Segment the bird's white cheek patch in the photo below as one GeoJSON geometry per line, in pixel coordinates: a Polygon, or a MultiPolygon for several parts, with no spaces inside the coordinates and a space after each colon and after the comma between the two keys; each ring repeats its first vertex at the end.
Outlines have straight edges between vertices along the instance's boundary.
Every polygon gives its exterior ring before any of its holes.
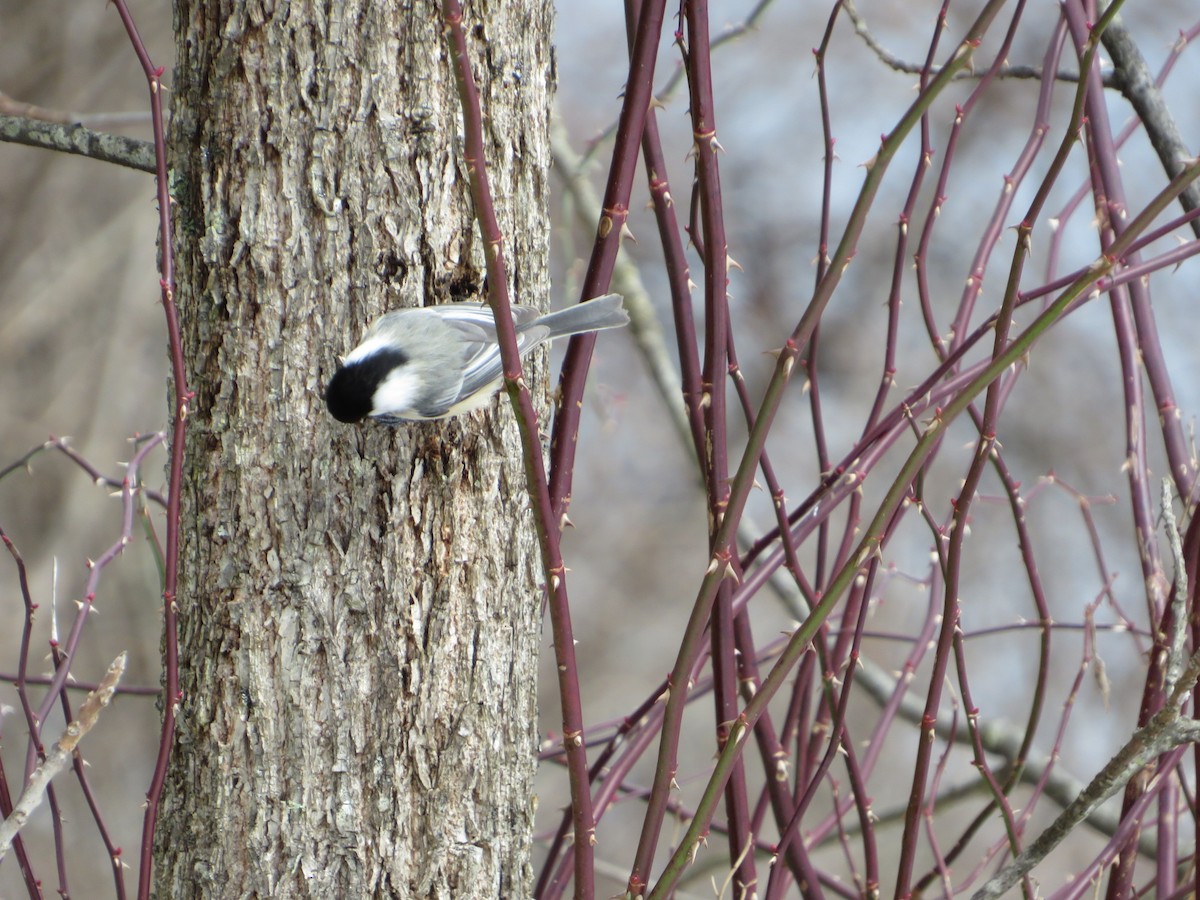
{"type": "Polygon", "coordinates": [[[372,399],[373,407],[371,416],[388,415],[410,416],[414,412],[413,405],[417,398],[417,381],[413,372],[406,369],[396,369],[377,388],[372,399]]]}

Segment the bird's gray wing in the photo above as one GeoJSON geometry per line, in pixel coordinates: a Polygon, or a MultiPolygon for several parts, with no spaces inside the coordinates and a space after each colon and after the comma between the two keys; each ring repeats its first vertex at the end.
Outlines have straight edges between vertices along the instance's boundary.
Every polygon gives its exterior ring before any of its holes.
{"type": "MultiPolygon", "coordinates": [[[[442,321],[456,331],[462,343],[463,357],[463,377],[455,396],[438,398],[448,409],[486,388],[502,376],[503,370],[494,318],[490,307],[463,303],[438,305],[434,307],[442,321]]],[[[531,325],[541,316],[539,311],[530,307],[512,306],[512,314],[517,332],[518,352],[523,356],[549,335],[549,329],[531,325]]]]}
{"type": "MultiPolygon", "coordinates": [[[[491,307],[472,304],[438,304],[424,309],[436,311],[439,321],[456,333],[461,354],[462,380],[451,382],[446,390],[422,399],[420,413],[428,418],[436,418],[498,380],[504,372],[496,330],[496,321],[493,317],[491,307]]],[[[529,306],[513,306],[512,319],[517,330],[517,351],[522,357],[550,335],[550,330],[534,324],[542,313],[529,306]]]]}
{"type": "Polygon", "coordinates": [[[458,401],[462,393],[462,384],[458,379],[450,378],[446,380],[446,388],[438,392],[429,392],[416,403],[416,411],[422,419],[437,419],[445,416],[458,401]]]}
{"type": "MultiPolygon", "coordinates": [[[[459,400],[463,400],[477,392],[486,388],[501,377],[503,373],[503,363],[497,338],[493,332],[485,343],[473,343],[474,352],[467,361],[463,374],[463,380],[459,392],[459,400]]],[[[518,354],[522,357],[548,336],[550,330],[536,326],[517,332],[518,354]]]]}
{"type": "MultiPolygon", "coordinates": [[[[467,303],[447,303],[433,305],[423,308],[432,311],[447,323],[461,327],[475,325],[494,335],[495,323],[491,308],[485,304],[467,303]]],[[[518,330],[530,324],[541,316],[541,312],[533,307],[515,305],[510,307],[515,326],[518,330]]]]}

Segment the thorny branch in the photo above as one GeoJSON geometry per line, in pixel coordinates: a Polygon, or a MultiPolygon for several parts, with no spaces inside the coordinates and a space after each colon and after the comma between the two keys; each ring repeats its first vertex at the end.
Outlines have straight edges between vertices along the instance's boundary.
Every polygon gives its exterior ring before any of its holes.
{"type": "MultiPolygon", "coordinates": [[[[816,351],[822,304],[779,355],[804,373],[820,447],[821,471],[810,494],[799,501],[770,485],[770,499],[779,518],[775,530],[765,534],[744,515],[744,507],[718,505],[712,520],[719,522],[727,553],[706,557],[714,580],[728,601],[718,618],[699,610],[691,648],[682,655],[673,680],[657,684],[627,718],[607,730],[588,722],[588,732],[578,731],[582,746],[596,749],[591,768],[581,777],[577,761],[571,784],[580,810],[589,802],[597,820],[620,799],[652,797],[653,810],[647,816],[648,846],[658,841],[668,812],[689,828],[657,890],[668,893],[690,854],[699,853],[709,827],[705,822],[722,796],[720,778],[730,770],[727,759],[719,759],[717,776],[702,796],[684,796],[675,778],[675,756],[685,733],[663,721],[680,713],[684,693],[688,702],[713,690],[712,659],[715,653],[729,659],[740,653],[757,666],[778,663],[765,684],[757,675],[745,675],[738,719],[719,723],[723,737],[737,752],[754,741],[762,750],[775,746],[778,754],[764,753],[764,772],[781,781],[794,810],[822,789],[829,793],[828,811],[789,823],[786,804],[778,804],[776,794],[765,790],[752,803],[753,840],[731,840],[738,853],[717,863],[723,872],[752,871],[752,865],[779,854],[763,896],[780,897],[800,879],[812,895],[871,896],[880,894],[880,820],[869,806],[868,787],[894,742],[887,743],[889,729],[899,720],[915,720],[929,740],[941,742],[929,761],[929,780],[917,786],[924,835],[918,844],[917,829],[899,851],[914,860],[920,852],[934,856],[927,877],[948,884],[953,871],[963,889],[985,876],[985,867],[1012,845],[1026,818],[981,850],[974,871],[960,855],[961,846],[946,850],[937,844],[938,835],[931,825],[939,804],[956,799],[955,789],[938,789],[954,744],[970,742],[977,753],[998,754],[1008,763],[1023,766],[1022,781],[1036,784],[1029,808],[1043,795],[1059,802],[1075,793],[1057,822],[996,877],[1011,886],[1037,863],[1032,854],[1052,845],[1088,818],[1117,841],[1134,838],[1133,819],[1141,816],[1153,791],[1145,790],[1132,812],[1100,822],[1098,804],[1154,759],[1197,737],[1197,723],[1180,715],[1183,694],[1192,688],[1198,667],[1197,656],[1187,657],[1186,634],[1177,626],[1171,634],[1166,693],[1171,701],[1142,727],[1090,786],[1082,787],[1065,777],[1057,760],[1075,692],[1065,704],[1050,753],[1027,754],[1034,737],[1034,725],[1004,727],[985,711],[960,707],[957,694],[927,716],[911,685],[938,655],[948,663],[947,649],[936,644],[941,606],[932,602],[924,612],[917,610],[917,625],[911,633],[867,632],[862,624],[887,595],[889,586],[908,582],[931,596],[956,598],[949,576],[958,550],[948,551],[946,537],[958,524],[965,528],[968,511],[979,519],[982,489],[951,497],[949,511],[930,485],[949,420],[966,409],[964,395],[987,389],[1003,402],[1023,372],[1032,342],[1062,316],[1073,313],[1098,294],[1121,295],[1119,290],[1183,262],[1197,250],[1193,241],[1146,259],[1132,258],[1152,243],[1174,236],[1183,225],[1198,229],[1196,188],[1186,180],[1195,175],[1178,140],[1159,141],[1158,132],[1168,133],[1173,125],[1135,48],[1118,47],[1123,28],[1115,19],[1102,34],[1115,66],[1095,77],[1094,83],[1121,90],[1147,128],[1165,166],[1176,180],[1145,215],[1136,218],[1133,237],[1103,244],[1094,265],[1061,275],[1059,249],[1051,240],[1046,278],[1005,294],[1010,306],[999,312],[984,310],[972,318],[972,309],[964,305],[948,330],[944,311],[929,301],[935,289],[928,285],[931,235],[946,202],[944,181],[939,181],[924,225],[912,213],[930,186],[920,178],[936,156],[947,177],[956,152],[953,138],[948,147],[939,143],[928,110],[915,109],[903,127],[920,136],[920,158],[912,177],[912,194],[897,225],[896,270],[915,269],[921,303],[927,312],[931,349],[940,359],[916,389],[905,389],[899,401],[894,392],[899,343],[893,331],[885,340],[888,363],[882,368],[877,404],[859,438],[839,461],[838,451],[825,454],[826,425],[818,398],[822,377],[830,380],[816,351]],[[786,598],[794,615],[805,623],[789,636],[755,645],[739,637],[737,646],[710,641],[711,624],[735,622],[768,584],[786,598]],[[902,573],[882,555],[904,516],[915,509],[934,543],[929,571],[924,576],[902,573]],[[875,518],[864,530],[863,497],[880,496],[878,469],[893,460],[908,433],[926,441],[927,459],[911,458],[898,485],[882,504],[894,503],[894,514],[875,518]],[[997,346],[988,358],[983,346],[1009,324],[1007,312],[1017,308],[1035,317],[1038,300],[1054,308],[1036,321],[1025,347],[997,346]],[[901,668],[894,676],[858,656],[864,638],[905,644],[901,668]],[[855,688],[864,687],[880,706],[867,735],[855,733],[845,717],[845,707],[855,688]],[[829,871],[812,867],[807,855],[813,847],[838,843],[856,880],[853,886],[829,871]],[[653,753],[656,737],[669,744],[663,758],[673,760],[671,769],[659,767],[660,791],[653,792],[630,774],[653,753]],[[1189,212],[1168,221],[1157,218],[1171,199],[1162,200],[1171,190],[1189,212]],[[915,253],[907,243],[910,222],[922,230],[922,241],[915,253]],[[777,744],[748,726],[766,721],[778,736],[777,744]],[[769,709],[767,699],[776,690],[782,701],[769,709]],[[776,845],[771,832],[772,823],[784,838],[776,845]],[[831,606],[840,591],[845,599],[836,610],[831,606]],[[835,516],[844,514],[840,539],[835,516]],[[781,687],[786,679],[792,693],[787,697],[781,687]],[[846,767],[842,775],[829,762],[846,767]],[[857,809],[860,825],[852,819],[857,809]]],[[[631,14],[631,34],[635,34],[643,55],[631,65],[626,100],[633,89],[640,98],[627,118],[605,200],[586,204],[599,210],[609,230],[601,226],[599,250],[588,275],[588,286],[626,275],[615,259],[621,226],[637,198],[629,195],[638,143],[642,142],[651,194],[660,218],[666,256],[684,245],[683,235],[691,238],[709,266],[715,261],[705,244],[706,233],[698,228],[704,204],[719,199],[715,187],[700,185],[692,189],[693,207],[684,227],[674,231],[667,165],[655,154],[656,128],[651,94],[653,77],[645,72],[662,37],[651,17],[658,6],[631,14]]],[[[827,180],[823,188],[823,229],[815,254],[818,259],[818,291],[820,304],[828,303],[841,275],[855,259],[857,237],[869,208],[882,206],[873,193],[851,219],[846,243],[840,245],[830,223],[837,221],[831,198],[837,116],[822,93],[827,180]]],[[[691,456],[704,455],[704,439],[697,440],[696,416],[705,414],[700,402],[686,387],[680,404],[679,383],[687,383],[697,365],[686,344],[712,327],[711,318],[689,333],[690,317],[678,316],[681,362],[677,367],[666,358],[661,341],[645,341],[664,403],[671,409],[681,442],[691,456]]],[[[1137,624],[1121,610],[1118,592],[1112,589],[1113,570],[1097,551],[1096,572],[1103,583],[1083,625],[1040,618],[1021,625],[1038,634],[1059,633],[1073,628],[1083,631],[1085,648],[1078,678],[1088,669],[1097,625],[1089,617],[1102,598],[1119,620],[1108,628],[1126,630],[1132,643],[1146,644],[1153,625],[1137,624]]],[[[928,62],[910,63],[891,55],[870,31],[851,2],[835,5],[830,31],[844,10],[857,34],[888,67],[920,76],[922,93],[947,70],[932,61],[947,57],[951,66],[962,62],[957,52],[948,58],[937,41],[946,19],[938,20],[928,62]]],[[[584,852],[584,859],[558,853],[570,829],[570,818],[551,854],[539,896],[556,897],[570,878],[572,864],[577,879],[588,879],[588,866],[617,875],[630,872],[584,852]]],[[[975,78],[981,89],[996,78],[1046,78],[1059,82],[1078,83],[1080,75],[1059,69],[1056,55],[1050,49],[1041,68],[999,65],[981,73],[962,67],[948,78],[975,78]]],[[[960,425],[974,427],[968,441],[977,448],[977,463],[1007,460],[1002,442],[1003,419],[968,414],[960,425]]],[[[773,384],[759,405],[749,403],[745,411],[752,444],[757,443],[738,477],[747,483],[760,471],[771,423],[761,425],[758,416],[779,400],[773,384]]],[[[982,286],[988,257],[1012,222],[998,203],[979,254],[968,276],[982,286]]],[[[686,261],[682,252],[667,265],[676,313],[693,309],[686,261]]],[[[1170,542],[1175,563],[1174,621],[1186,619],[1188,589],[1180,578],[1185,571],[1179,540],[1170,542]]],[[[568,440],[554,451],[564,465],[553,500],[559,510],[568,502],[572,431],[568,429],[568,440]]],[[[1139,829],[1136,838],[1143,849],[1158,847],[1177,860],[1178,844],[1170,832],[1139,829]]],[[[1117,325],[1122,342],[1147,352],[1141,365],[1155,366],[1151,337],[1126,325],[1117,325]]],[[[1064,157],[1087,142],[1105,142],[1119,147],[1122,139],[1080,130],[1069,133],[1061,145],[1064,157]]],[[[679,40],[684,59],[676,71],[677,77],[689,70],[691,54],[712,52],[723,38],[712,39],[706,47],[683,40],[685,22],[681,20],[679,40]]],[[[902,296],[907,304],[908,284],[899,273],[889,302],[889,329],[899,329],[902,296]]],[[[1025,157],[1005,175],[1005,191],[1030,190],[1024,175],[1032,168],[1025,157]]],[[[85,153],[98,136],[69,128],[59,137],[38,138],[48,144],[82,142],[85,153]]],[[[1015,478],[1004,483],[1013,488],[1012,511],[1019,518],[1038,488],[1020,490],[1015,478]]],[[[998,766],[988,802],[1010,811],[1006,785],[996,797],[996,782],[1010,769],[998,766]]],[[[646,889],[655,855],[648,852],[645,864],[633,867],[640,882],[630,879],[630,888],[646,889]]],[[[889,160],[886,154],[871,159],[865,169],[873,191],[889,160]]],[[[1142,486],[1151,463],[1148,454],[1129,458],[1134,480],[1142,486]]],[[[771,3],[759,2],[736,34],[749,35],[771,3]]],[[[1159,76],[1159,83],[1193,34],[1184,32],[1159,76]]],[[[731,383],[740,378],[732,339],[727,344],[731,383]]],[[[1168,403],[1157,411],[1164,423],[1179,419],[1181,411],[1168,403]]],[[[968,697],[966,667],[948,687],[968,697]]],[[[725,441],[727,422],[711,422],[708,434],[725,441]]],[[[1180,481],[1195,470],[1187,460],[1172,468],[1180,481]]],[[[1035,564],[1025,560],[1033,593],[1040,589],[1035,564]]],[[[884,140],[888,152],[904,138],[899,128],[884,140]]],[[[1034,130],[1059,126],[1038,112],[1034,130]]],[[[1032,187],[1039,192],[1059,188],[1052,177],[1032,187]]],[[[817,59],[822,90],[827,71],[823,50],[817,59]]],[[[1001,881],[992,880],[977,895],[994,896],[1001,881]]],[[[1138,400],[1128,403],[1132,419],[1146,412],[1138,400]]],[[[126,149],[133,160],[135,154],[149,147],[133,141],[126,149]]],[[[1166,766],[1156,770],[1156,784],[1173,776],[1166,766]]],[[[711,831],[726,834],[730,824],[712,820],[711,831]]],[[[1086,181],[1079,193],[1082,203],[1096,185],[1086,181]]],[[[703,4],[688,4],[688,14],[703,15],[703,4]]],[[[1056,224],[1070,217],[1076,206],[1068,204],[1056,224]]],[[[1031,221],[1019,224],[1023,236],[1038,224],[1031,221]]],[[[669,97],[669,87],[653,93],[660,101],[669,97]]],[[[957,645],[981,634],[965,631],[957,645]]],[[[1031,708],[1045,701],[1040,686],[1031,708]]],[[[1049,670],[1043,660],[1039,677],[1044,683],[1049,670]]],[[[1037,153],[1038,141],[1030,139],[1030,157],[1037,153]]],[[[783,167],[781,182],[797,174],[783,167]]],[[[594,885],[576,883],[577,890],[594,890],[594,885]]],[[[0,118],[1,126],[27,127],[0,118]]],[[[971,111],[959,109],[960,126],[971,111]]],[[[783,445],[784,434],[772,434],[771,439],[783,445]]],[[[674,179],[675,185],[689,183],[687,177],[674,179]]],[[[793,437],[789,432],[786,447],[793,450],[793,437]]],[[[719,298],[720,290],[709,290],[710,297],[719,298]]],[[[964,845],[972,832],[963,830],[964,845]]],[[[678,196],[687,199],[686,186],[678,196]]],[[[962,791],[980,790],[975,784],[962,791]]],[[[1174,522],[1168,519],[1168,537],[1174,522]]]]}

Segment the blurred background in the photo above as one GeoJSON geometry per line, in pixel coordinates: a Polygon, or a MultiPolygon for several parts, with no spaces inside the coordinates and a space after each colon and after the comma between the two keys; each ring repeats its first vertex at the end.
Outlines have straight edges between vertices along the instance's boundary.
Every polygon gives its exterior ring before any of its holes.
{"type": "MultiPolygon", "coordinates": [[[[63,437],[101,472],[120,478],[135,437],[167,426],[166,345],[155,263],[157,220],[152,176],[85,159],[0,143],[0,470],[52,435],[63,437]]],[[[1128,502],[1122,391],[1108,304],[1103,297],[1072,314],[1039,344],[1009,403],[1000,436],[1007,463],[1024,488],[1048,601],[1059,628],[1041,750],[1049,753],[1067,700],[1075,704],[1059,749],[1065,768],[1085,779],[1107,761],[1131,731],[1144,678],[1146,606],[1128,502]],[[1091,640],[1087,678],[1075,684],[1091,640]]],[[[588,719],[617,722],[653,692],[669,670],[708,557],[705,510],[689,447],[681,442],[629,334],[606,333],[597,345],[566,548],[588,719]]],[[[715,54],[716,109],[731,270],[730,305],[743,373],[756,400],[812,291],[819,246],[824,147],[813,55],[828,21],[828,4],[714,4],[713,36],[754,24],[715,54]]],[[[15,100],[71,113],[95,127],[148,139],[144,79],[111,6],[0,0],[0,90],[15,100]]],[[[70,623],[87,575],[86,565],[120,537],[120,502],[62,454],[50,451],[0,480],[0,525],[23,554],[38,611],[33,670],[49,671],[43,654],[55,622],[70,623]]],[[[911,139],[892,166],[855,258],[821,325],[820,386],[830,455],[837,460],[854,444],[877,391],[899,212],[912,183],[918,144],[911,139]]],[[[1037,631],[1011,519],[998,482],[989,474],[973,513],[970,562],[961,590],[975,702],[990,717],[1024,722],[1036,666],[1037,631]]],[[[992,209],[1032,127],[1039,82],[1012,79],[985,92],[962,135],[927,259],[935,310],[948,326],[992,209]]],[[[914,96],[917,77],[891,68],[842,20],[830,45],[827,76],[836,149],[831,214],[835,241],[862,184],[864,167],[914,96]]],[[[625,32],[622,4],[562,4],[558,26],[559,117],[574,153],[595,152],[585,171],[600,188],[624,82],[625,32]]],[[[139,537],[104,575],[75,671],[96,680],[120,650],[131,654],[125,685],[157,686],[161,617],[155,557],[139,537]]],[[[134,856],[159,732],[154,699],[123,696],[82,744],[101,808],[117,843],[134,856]]],[[[885,549],[889,576],[877,583],[864,654],[889,672],[906,658],[929,605],[931,531],[914,518],[885,549]]],[[[1196,315],[1195,262],[1153,278],[1154,308],[1188,434],[1200,405],[1200,316],[1196,315]]],[[[791,502],[805,497],[820,481],[805,379],[795,377],[767,447],[791,502]]],[[[875,38],[900,59],[921,63],[940,4],[863,0],[860,9],[875,38]]],[[[643,174],[635,195],[624,259],[636,267],[671,346],[668,294],[643,174]]],[[[1185,0],[1127,3],[1123,17],[1155,73],[1198,13],[1185,0]]],[[[1057,256],[1051,256],[1049,225],[1040,223],[1029,268],[1031,282],[1087,264],[1098,250],[1089,196],[1077,213],[1059,223],[1057,256]]],[[[107,858],[76,788],[59,791],[67,822],[80,841],[67,860],[78,897],[108,896],[107,858]]],[[[592,235],[563,191],[556,199],[555,305],[574,302],[592,235]]],[[[625,799],[600,826],[601,896],[622,890],[642,814],[639,802],[625,799]]],[[[659,112],[679,216],[685,220],[692,186],[686,92],[681,86],[659,112]]],[[[971,457],[975,432],[960,422],[924,485],[932,516],[941,522],[971,457]]],[[[912,290],[905,294],[893,402],[936,364],[912,290]]],[[[908,797],[915,730],[897,726],[873,793],[876,812],[885,818],[908,797]]],[[[711,700],[692,707],[678,779],[688,800],[711,765],[711,700]]],[[[1121,148],[1126,186],[1134,212],[1167,180],[1140,130],[1121,148]]],[[[0,559],[0,673],[15,670],[23,611],[14,565],[0,559]]],[[[976,326],[998,303],[1018,221],[1040,179],[1032,176],[1019,189],[984,287],[976,326]]],[[[1200,60],[1185,48],[1163,91],[1192,147],[1200,127],[1193,91],[1200,60]]],[[[1038,3],[1025,16],[1008,57],[1013,65],[1040,65],[1058,6],[1038,3]]],[[[10,782],[24,766],[25,730],[11,685],[4,684],[0,747],[10,782]]],[[[171,60],[170,7],[139,2],[132,7],[156,62],[171,60]]],[[[552,832],[566,794],[565,772],[548,762],[540,774],[540,833],[552,832]]],[[[1038,873],[1049,883],[1092,857],[1105,838],[1084,830],[1038,873]]],[[[791,610],[765,591],[751,606],[760,645],[795,625],[791,610]]],[[[937,169],[958,100],[965,103],[976,82],[957,83],[931,114],[937,169]]],[[[1086,160],[1078,151],[1045,208],[1055,216],[1087,182],[1086,160]]],[[[23,834],[49,879],[50,822],[44,808],[23,834]]],[[[542,734],[556,733],[559,719],[547,628],[542,734]]],[[[1047,143],[1057,147],[1073,98],[1069,85],[1055,92],[1047,143]]],[[[864,488],[869,512],[904,455],[895,452],[864,488]]],[[[971,780],[970,753],[964,749],[946,761],[945,789],[971,780]]],[[[944,58],[979,4],[954,8],[938,58],[944,58]]],[[[851,708],[858,735],[868,735],[879,707],[864,694],[851,708]]],[[[159,449],[142,470],[146,485],[162,491],[164,453],[159,449]]],[[[0,897],[22,891],[12,857],[0,869],[0,897]]],[[[1156,478],[1167,471],[1151,414],[1149,455],[1156,478]]],[[[925,223],[937,173],[926,178],[912,235],[925,223]]],[[[748,511],[755,523],[772,522],[770,498],[760,491],[748,511]]],[[[1124,99],[1107,93],[1114,130],[1131,116],[1124,99]]],[[[659,84],[676,71],[678,51],[662,48],[659,84]]],[[[682,896],[713,896],[706,878],[684,886],[682,896]]],[[[979,69],[992,62],[994,39],[979,51],[979,69]]],[[[649,786],[652,757],[634,772],[649,786]]],[[[1034,172],[1047,168],[1053,150],[1038,157],[1034,172]]],[[[835,867],[836,844],[820,862],[835,867]]]]}

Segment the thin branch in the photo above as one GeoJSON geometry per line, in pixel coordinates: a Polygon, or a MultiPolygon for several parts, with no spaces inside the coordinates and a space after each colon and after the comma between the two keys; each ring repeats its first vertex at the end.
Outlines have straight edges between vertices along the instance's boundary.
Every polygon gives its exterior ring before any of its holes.
{"type": "MultiPolygon", "coordinates": [[[[52,435],[47,441],[37,445],[9,464],[0,469],[0,481],[19,470],[29,470],[34,458],[48,450],[56,450],[73,462],[91,478],[94,484],[119,491],[125,487],[124,479],[105,475],[84,456],[71,446],[67,437],[56,437],[52,435]]],[[[139,483],[135,489],[156,505],[163,507],[167,506],[167,500],[161,493],[146,488],[139,483]]],[[[165,439],[165,433],[136,435],[131,442],[138,445],[150,440],[161,444],[165,439]]]]}
{"type": "MultiPolygon", "coordinates": [[[[758,23],[775,0],[759,0],[743,20],[736,24],[728,27],[717,37],[712,39],[710,47],[713,51],[744,36],[752,31],[757,30],[758,23]]],[[[657,107],[665,107],[672,98],[683,81],[686,74],[686,65],[681,61],[674,69],[661,88],[653,95],[652,110],[657,107]]],[[[596,148],[604,144],[617,130],[620,120],[612,123],[597,135],[590,143],[590,147],[584,157],[585,161],[593,157],[596,148]]]]}
{"type": "Polygon", "coordinates": [[[508,289],[509,281],[503,241],[489,179],[484,137],[484,110],[471,65],[462,6],[457,0],[442,0],[447,45],[458,90],[464,130],[463,157],[469,173],[470,190],[484,247],[488,284],[488,301],[494,314],[503,367],[505,387],[513,407],[521,439],[526,480],[538,539],[553,632],[563,724],[563,745],[566,752],[571,796],[576,897],[592,897],[594,877],[595,820],[592,807],[579,676],[564,564],[560,542],[562,526],[556,517],[544,462],[536,411],[523,375],[508,289]]]}
{"type": "Polygon", "coordinates": [[[0,90],[0,115],[29,118],[46,122],[71,125],[79,124],[91,128],[109,128],[126,126],[151,124],[151,117],[147,111],[133,111],[110,113],[83,113],[49,108],[17,100],[0,90]]]}
{"type": "MultiPolygon", "coordinates": [[[[932,76],[941,72],[941,66],[910,62],[889,51],[871,32],[864,17],[859,13],[852,0],[843,0],[842,6],[854,27],[855,32],[886,66],[901,73],[932,76]]],[[[1037,66],[1003,64],[994,68],[988,66],[984,71],[994,78],[1030,80],[1041,81],[1045,76],[1045,68],[1037,66]]],[[[1080,77],[1078,72],[1057,69],[1053,74],[1054,80],[1077,84],[1080,77]]],[[[984,77],[971,69],[958,72],[953,76],[954,80],[978,79],[984,77]]],[[[1102,75],[1105,87],[1119,87],[1117,74],[1109,70],[1102,75]]]]}
{"type": "MultiPolygon", "coordinates": [[[[615,261],[610,288],[623,296],[625,309],[630,315],[630,329],[667,415],[687,453],[694,455],[691,429],[681,395],[682,380],[678,367],[672,358],[662,328],[650,299],[650,292],[641,276],[638,264],[630,254],[620,254],[615,261]]],[[[552,171],[561,180],[564,192],[571,200],[576,224],[583,229],[592,229],[602,207],[602,201],[586,177],[583,158],[573,148],[561,117],[556,117],[551,126],[551,152],[554,163],[552,171]]]]}
{"type": "Polygon", "coordinates": [[[1125,787],[1129,780],[1152,764],[1156,757],[1184,744],[1200,740],[1200,721],[1180,718],[1177,706],[1166,706],[1144,728],[1139,730],[1108,764],[1092,780],[1084,791],[1039,837],[972,896],[972,900],[987,900],[1003,896],[1007,890],[1045,858],[1086,818],[1100,805],[1125,787]]]}
{"type": "MultiPolygon", "coordinates": [[[[160,688],[147,685],[134,685],[119,688],[116,694],[129,696],[160,697],[162,692],[160,688]]],[[[93,692],[100,687],[99,683],[86,681],[72,681],[63,686],[63,691],[84,691],[93,692]]],[[[28,685],[50,685],[53,681],[52,676],[35,676],[29,675],[24,678],[24,683],[28,685]]],[[[0,671],[0,682],[15,683],[20,676],[16,673],[0,671]]]]}
{"type": "Polygon", "coordinates": [[[1186,562],[1176,517],[1172,504],[1172,483],[1170,477],[1163,477],[1161,491],[1162,512],[1168,548],[1173,560],[1174,570],[1170,642],[1168,652],[1165,686],[1165,693],[1173,694],[1180,680],[1187,661],[1185,649],[1188,623],[1187,604],[1190,593],[1186,562]]]}
{"type": "MultiPolygon", "coordinates": [[[[1086,787],[1085,782],[1064,770],[1062,762],[1051,756],[1033,755],[1021,756],[1023,738],[1022,731],[1016,724],[1002,719],[993,719],[981,727],[979,733],[984,751],[1002,758],[1008,766],[1020,759],[1022,763],[1020,778],[1023,783],[1036,785],[1044,779],[1043,794],[1062,808],[1067,807],[1086,787]]],[[[882,709],[895,695],[900,683],[880,666],[867,658],[861,658],[855,681],[882,709]]],[[[1101,834],[1112,836],[1120,825],[1119,818],[1102,806],[1088,813],[1086,823],[1101,834]]],[[[949,713],[940,710],[934,724],[935,733],[942,739],[969,746],[972,738],[968,733],[954,730],[949,713]]],[[[897,711],[900,718],[913,724],[920,724],[924,710],[921,701],[910,693],[900,694],[897,711]]],[[[1153,858],[1157,846],[1153,835],[1143,835],[1139,841],[1139,848],[1143,854],[1153,858]]],[[[973,781],[971,790],[984,790],[983,786],[973,781]]]]}
{"type": "Polygon", "coordinates": [[[108,705],[125,670],[127,655],[123,651],[111,664],[96,690],[90,693],[81,707],[77,718],[69,724],[46,758],[35,770],[27,782],[24,791],[14,806],[13,811],[0,825],[0,861],[3,859],[17,834],[40,804],[52,779],[70,764],[79,742],[95,725],[102,709],[108,705]]]}
{"type": "Polygon", "coordinates": [[[159,743],[153,774],[146,793],[139,859],[138,899],[148,900],[152,885],[154,840],[162,796],[173,748],[177,709],[183,698],[180,690],[177,594],[181,537],[181,505],[186,429],[190,403],[194,395],[188,385],[176,293],[172,211],[166,145],[162,75],[165,69],[154,64],[125,0],[112,0],[147,82],[152,126],[159,224],[159,251],[160,297],[166,322],[171,370],[171,438],[169,446],[168,487],[163,567],[163,638],[164,692],[159,743]]]}
{"type": "MultiPolygon", "coordinates": [[[[1106,85],[1117,88],[1128,101],[1145,127],[1149,138],[1167,174],[1172,177],[1178,174],[1192,155],[1136,43],[1118,14],[1103,32],[1101,40],[1112,59],[1115,70],[1105,81],[1106,85]]],[[[1192,184],[1180,194],[1179,200],[1185,211],[1200,208],[1200,185],[1192,184]]],[[[1200,222],[1192,220],[1193,232],[1200,238],[1200,222]]]]}
{"type": "MultiPolygon", "coordinates": [[[[711,545],[711,559],[693,607],[687,633],[673,671],[672,684],[684,684],[690,661],[688,640],[698,621],[706,620],[722,581],[734,574],[729,562],[735,526],[745,507],[761,453],[801,349],[809,340],[853,256],[882,179],[901,144],[952,78],[954,71],[968,67],[975,48],[1003,4],[992,0],[981,11],[951,55],[951,63],[909,107],[893,129],[883,137],[879,151],[866,167],[867,173],[832,261],[802,316],[778,356],[774,372],[762,396],[757,421],[748,438],[730,490],[727,509],[711,545]]],[[[876,530],[898,507],[930,446],[941,432],[936,424],[906,463],[900,479],[887,496],[858,551],[831,584],[807,621],[793,633],[787,649],[739,720],[724,751],[720,755],[696,814],[649,897],[666,897],[697,847],[745,736],[790,671],[853,578],[878,547],[884,533],[876,530]]],[[[673,690],[667,701],[666,723],[677,727],[686,694],[673,690]]],[[[996,376],[985,370],[986,381],[972,382],[971,397],[996,376]]],[[[952,404],[947,410],[961,411],[963,404],[952,404]]],[[[1001,372],[1009,364],[997,362],[1001,372]]],[[[1107,272],[1097,270],[1095,278],[1107,272]]]]}
{"type": "MultiPolygon", "coordinates": [[[[604,196],[602,212],[582,288],[583,299],[606,293],[629,215],[629,206],[641,137],[644,133],[651,101],[657,48],[665,15],[666,0],[649,0],[640,15],[630,57],[630,67],[604,196]]],[[[550,493],[559,523],[567,515],[571,493],[584,386],[596,338],[595,333],[575,335],[570,340],[562,366],[550,445],[550,493]]]]}
{"type": "Polygon", "coordinates": [[[0,142],[7,142],[83,156],[149,173],[156,171],[153,143],[94,130],[77,123],[73,124],[56,123],[28,117],[0,115],[0,142]]]}

